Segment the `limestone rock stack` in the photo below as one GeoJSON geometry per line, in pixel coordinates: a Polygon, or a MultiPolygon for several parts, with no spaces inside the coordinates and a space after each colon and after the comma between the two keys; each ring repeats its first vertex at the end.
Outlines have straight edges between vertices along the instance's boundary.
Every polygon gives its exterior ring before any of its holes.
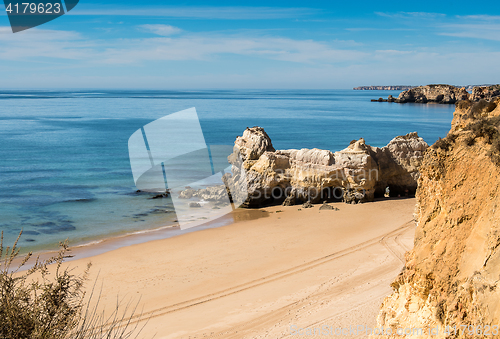
{"type": "Polygon", "coordinates": [[[428,146],[415,132],[394,139],[383,149],[368,146],[363,138],[352,142],[346,149],[334,153],[328,150],[312,149],[275,150],[267,133],[260,126],[245,129],[243,136],[236,138],[233,154],[228,158],[233,167],[232,174],[225,177],[226,186],[241,185],[244,174],[249,195],[246,206],[259,206],[272,203],[281,203],[292,205],[309,201],[315,203],[334,198],[341,199],[347,202],[354,203],[373,200],[376,193],[381,195],[388,184],[394,192],[416,191],[418,175],[418,167],[423,157],[423,152],[428,146]]]}

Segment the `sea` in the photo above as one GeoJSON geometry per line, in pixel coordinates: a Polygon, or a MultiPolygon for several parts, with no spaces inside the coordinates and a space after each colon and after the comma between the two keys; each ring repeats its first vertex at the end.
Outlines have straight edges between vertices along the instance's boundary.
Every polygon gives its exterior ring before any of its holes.
{"type": "Polygon", "coordinates": [[[397,96],[399,91],[310,90],[187,90],[183,91],[137,90],[0,90],[0,229],[3,233],[3,246],[12,245],[22,229],[23,233],[18,244],[24,252],[56,249],[60,241],[68,240],[71,245],[82,245],[108,238],[175,225],[177,217],[169,198],[151,199],[151,193],[137,192],[129,158],[128,141],[133,133],[147,124],[173,113],[195,107],[206,143],[210,145],[232,145],[236,137],[241,135],[246,127],[261,126],[269,134],[276,149],[318,148],[338,151],[347,147],[352,140],[363,137],[367,144],[383,148],[393,137],[416,131],[429,144],[446,135],[450,128],[454,105],[423,104],[400,104],[369,101],[390,95],[397,96]]]}

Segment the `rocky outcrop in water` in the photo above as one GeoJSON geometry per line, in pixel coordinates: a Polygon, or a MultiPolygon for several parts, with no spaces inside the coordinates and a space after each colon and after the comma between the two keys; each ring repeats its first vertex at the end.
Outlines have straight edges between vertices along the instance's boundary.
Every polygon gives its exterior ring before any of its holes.
{"type": "Polygon", "coordinates": [[[354,87],[353,90],[407,90],[415,87],[417,86],[409,86],[394,85],[390,86],[364,86],[354,87]]]}
{"type": "Polygon", "coordinates": [[[434,144],[425,154],[420,169],[417,194],[415,246],[413,250],[407,254],[404,268],[392,285],[394,292],[384,301],[377,320],[379,327],[390,328],[393,334],[389,338],[402,338],[407,336],[397,334],[398,329],[419,328],[424,330],[420,338],[498,338],[500,321],[500,109],[500,98],[492,102],[481,101],[477,103],[462,101],[457,104],[451,129],[447,136],[434,144]],[[440,329],[438,335],[429,334],[429,328],[436,329],[440,329]]]}
{"type": "Polygon", "coordinates": [[[207,201],[215,201],[213,202],[227,201],[228,195],[231,199],[231,193],[227,190],[225,185],[215,185],[217,186],[212,186],[201,189],[196,190],[189,187],[179,193],[179,198],[184,199],[190,199],[194,197],[207,201]]]}
{"type": "Polygon", "coordinates": [[[471,94],[470,99],[472,101],[478,101],[483,100],[490,101],[497,97],[500,97],[500,85],[494,85],[490,86],[482,86],[474,87],[471,94]]]}
{"type": "Polygon", "coordinates": [[[232,175],[226,175],[224,179],[227,186],[246,184],[249,196],[245,205],[251,207],[280,203],[292,205],[308,202],[316,203],[327,200],[343,200],[350,203],[356,203],[373,200],[376,193],[381,195],[388,184],[391,188],[391,192],[414,192],[417,186],[418,166],[428,145],[415,133],[395,138],[386,146],[382,148],[372,147],[366,144],[364,139],[353,141],[346,149],[334,153],[328,150],[308,149],[275,150],[267,133],[260,126],[245,129],[243,136],[236,139],[233,153],[228,160],[233,164],[232,175]]]}
{"type": "Polygon", "coordinates": [[[426,103],[431,102],[443,104],[453,104],[460,100],[467,100],[469,95],[465,88],[460,88],[449,85],[427,85],[410,89],[401,93],[395,101],[399,103],[426,103]]]}

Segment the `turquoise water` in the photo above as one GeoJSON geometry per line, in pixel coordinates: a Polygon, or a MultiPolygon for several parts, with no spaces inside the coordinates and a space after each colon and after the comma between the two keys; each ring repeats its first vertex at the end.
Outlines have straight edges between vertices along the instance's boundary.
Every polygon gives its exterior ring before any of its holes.
{"type": "Polygon", "coordinates": [[[390,95],[397,96],[400,92],[384,91],[320,90],[294,91],[116,91],[0,91],[0,206],[0,229],[4,231],[5,242],[11,244],[21,229],[25,231],[20,244],[25,249],[38,250],[55,248],[58,242],[68,238],[71,244],[85,243],[104,237],[170,225],[176,218],[170,199],[148,199],[150,195],[136,193],[128,156],[128,137],[144,125],[168,114],[196,106],[206,142],[213,145],[232,144],[236,136],[241,135],[245,128],[258,125],[264,127],[277,149],[316,147],[336,151],[345,148],[351,140],[362,137],[373,146],[385,146],[394,136],[416,131],[430,144],[447,134],[455,106],[382,103],[371,103],[370,99],[390,95]]]}

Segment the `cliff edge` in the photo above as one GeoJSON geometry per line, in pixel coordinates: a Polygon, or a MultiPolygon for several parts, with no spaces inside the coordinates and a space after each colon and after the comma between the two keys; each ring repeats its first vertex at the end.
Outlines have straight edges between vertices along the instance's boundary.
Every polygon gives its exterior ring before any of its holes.
{"type": "Polygon", "coordinates": [[[417,193],[416,220],[417,224],[414,249],[406,254],[406,263],[401,273],[393,283],[393,293],[384,300],[377,321],[378,327],[391,330],[390,338],[408,337],[402,332],[423,329],[421,333],[412,333],[419,338],[499,338],[500,331],[500,250],[500,97],[491,102],[482,100],[476,103],[461,101],[457,103],[451,130],[445,138],[439,140],[425,152],[420,170],[417,193]]]}
{"type": "Polygon", "coordinates": [[[395,101],[399,103],[423,103],[432,102],[444,104],[453,104],[460,100],[467,100],[469,95],[465,88],[460,88],[449,85],[427,85],[410,89],[401,93],[395,101]]]}

